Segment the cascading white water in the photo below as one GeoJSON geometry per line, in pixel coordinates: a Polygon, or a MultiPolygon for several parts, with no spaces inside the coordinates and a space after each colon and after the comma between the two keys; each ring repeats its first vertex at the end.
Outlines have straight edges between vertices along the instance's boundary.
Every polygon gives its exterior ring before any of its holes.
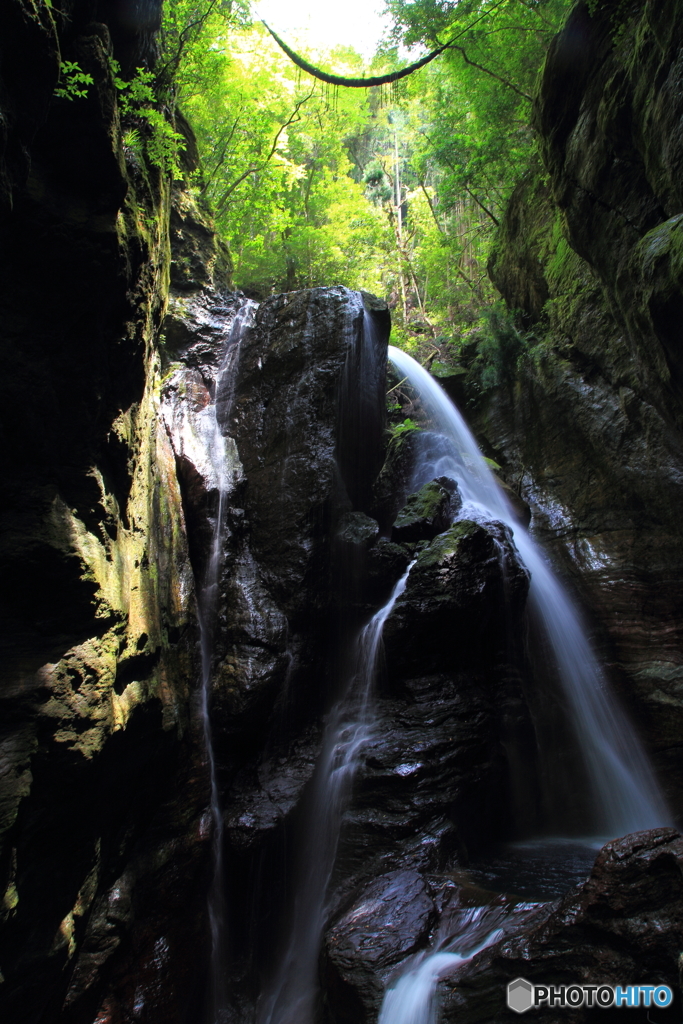
{"type": "Polygon", "coordinates": [[[437,947],[431,954],[422,954],[413,961],[410,967],[385,994],[377,1024],[436,1024],[435,992],[439,981],[502,937],[503,931],[499,927],[490,928],[502,915],[498,908],[476,907],[468,911],[461,922],[458,937],[437,947]]]}
{"type": "Polygon", "coordinates": [[[295,902],[288,941],[273,981],[261,999],[257,1014],[258,1024],[312,1024],[315,1013],[318,957],[326,918],[326,894],[334,866],[342,819],[361,752],[371,737],[373,723],[372,692],[383,626],[396,601],[405,588],[412,562],[384,606],[378,611],[360,633],[355,648],[355,667],[343,694],[331,712],[325,731],[304,829],[306,840],[295,884],[295,902]]]}
{"type": "Polygon", "coordinates": [[[609,691],[607,682],[586,636],[579,613],[528,533],[519,525],[502,489],[498,486],[461,415],[429,373],[404,352],[390,346],[389,357],[399,373],[417,391],[434,433],[426,434],[413,481],[414,489],[436,476],[447,475],[457,480],[464,504],[459,516],[501,520],[513,530],[516,547],[531,574],[530,601],[546,630],[592,790],[593,816],[585,829],[609,838],[670,823],[670,816],[644,752],[628,720],[609,691]]]}
{"type": "Polygon", "coordinates": [[[200,635],[201,669],[200,709],[210,781],[210,810],[213,833],[213,874],[208,900],[208,907],[211,939],[211,1014],[215,1022],[222,1002],[223,944],[225,900],[222,868],[223,860],[224,828],[210,715],[212,674],[220,572],[223,563],[228,498],[233,485],[231,470],[233,460],[228,456],[217,410],[221,406],[221,420],[225,421],[230,410],[235,375],[244,331],[252,322],[257,305],[248,299],[236,315],[230,330],[223,359],[216,376],[214,401],[197,414],[196,427],[204,448],[218,495],[209,554],[198,597],[198,614],[200,635]]]}

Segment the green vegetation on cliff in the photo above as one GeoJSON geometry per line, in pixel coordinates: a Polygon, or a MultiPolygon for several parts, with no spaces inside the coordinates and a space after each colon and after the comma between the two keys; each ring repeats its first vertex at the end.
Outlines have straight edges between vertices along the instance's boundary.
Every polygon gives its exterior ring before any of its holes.
{"type": "Polygon", "coordinates": [[[251,23],[247,6],[167,0],[156,82],[170,103],[188,117],[197,138],[198,162],[190,181],[197,201],[213,211],[217,229],[231,251],[235,285],[257,296],[305,286],[338,283],[383,295],[394,310],[395,340],[425,360],[437,357],[448,368],[495,296],[485,269],[489,251],[509,196],[536,147],[530,124],[535,80],[548,45],[570,6],[568,0],[444,2],[388,0],[394,29],[368,69],[357,52],[341,47],[327,53],[303,50],[296,39],[287,40],[307,61],[328,71],[356,77],[395,70],[406,64],[400,44],[431,50],[449,42],[442,56],[391,89],[332,89],[297,69],[259,22],[251,23]]]}

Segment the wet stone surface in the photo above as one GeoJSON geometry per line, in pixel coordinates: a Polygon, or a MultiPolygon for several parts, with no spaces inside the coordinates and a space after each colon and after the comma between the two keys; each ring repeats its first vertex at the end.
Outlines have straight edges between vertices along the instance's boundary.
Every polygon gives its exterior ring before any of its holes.
{"type": "Polygon", "coordinates": [[[365,888],[353,905],[332,927],[326,937],[326,969],[330,998],[336,997],[342,1006],[347,999],[352,1005],[358,999],[363,1006],[359,1011],[368,1021],[381,1004],[385,981],[393,967],[427,942],[430,929],[436,919],[436,908],[429,888],[423,877],[415,871],[401,870],[391,872],[376,879],[365,888]]]}

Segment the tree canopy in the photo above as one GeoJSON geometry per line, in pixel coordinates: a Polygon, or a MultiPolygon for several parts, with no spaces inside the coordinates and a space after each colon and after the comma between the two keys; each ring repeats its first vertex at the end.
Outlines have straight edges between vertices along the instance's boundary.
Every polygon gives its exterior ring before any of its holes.
{"type": "Polygon", "coordinates": [[[528,165],[536,143],[529,123],[535,81],[548,45],[570,7],[569,0],[385,0],[394,27],[368,68],[356,52],[341,46],[326,53],[307,50],[296,40],[282,40],[265,25],[250,20],[248,5],[224,0],[166,0],[157,78],[188,117],[197,135],[201,164],[190,186],[213,211],[217,228],[232,252],[235,285],[258,295],[300,287],[337,283],[378,293],[393,306],[396,340],[426,357],[465,345],[470,329],[496,300],[485,270],[489,249],[512,188],[528,165]],[[414,60],[401,59],[404,47],[421,48],[414,60]]]}

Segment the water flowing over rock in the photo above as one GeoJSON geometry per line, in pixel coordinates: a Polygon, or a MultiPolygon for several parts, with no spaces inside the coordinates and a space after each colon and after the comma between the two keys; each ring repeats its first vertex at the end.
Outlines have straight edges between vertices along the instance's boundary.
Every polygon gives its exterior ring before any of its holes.
{"type": "MultiPolygon", "coordinates": [[[[543,630],[552,659],[551,670],[556,674],[566,700],[573,733],[573,742],[563,741],[566,751],[574,745],[576,770],[583,771],[587,794],[580,800],[575,790],[555,788],[549,803],[555,807],[561,799],[565,821],[574,818],[574,829],[612,835],[667,823],[671,817],[635,731],[611,694],[581,622],[580,615],[529,535],[517,528],[515,541],[531,574],[531,610],[543,630]]],[[[418,393],[431,426],[415,459],[414,480],[417,484],[434,473],[446,471],[456,480],[465,505],[458,515],[498,516],[514,530],[517,518],[477,448],[475,441],[461,416],[436,383],[407,354],[391,348],[391,359],[418,393]]],[[[539,711],[544,700],[529,695],[535,704],[536,730],[542,756],[546,716],[539,711]]]]}
{"type": "MultiPolygon", "coordinates": [[[[529,840],[539,822],[577,826],[586,805],[616,792],[612,770],[589,792],[584,771],[564,753],[570,729],[553,667],[541,670],[525,644],[528,605],[547,565],[528,551],[518,517],[473,495],[435,425],[387,438],[384,433],[387,309],[380,300],[339,286],[271,296],[258,307],[230,289],[230,259],[192,193],[153,172],[144,177],[122,144],[111,55],[131,71],[150,55],[161,4],[52,4],[4,0],[0,7],[0,265],[3,640],[0,673],[0,1019],[11,1024],[239,1024],[257,1019],[290,1024],[510,1023],[504,989],[516,976],[546,984],[667,984],[678,989],[683,930],[683,839],[670,827],[642,830],[606,843],[586,880],[589,852],[547,852],[558,837],[529,840]],[[78,104],[53,95],[67,50],[94,79],[90,95],[78,104]],[[553,751],[568,793],[586,788],[586,802],[557,799],[554,772],[541,769],[553,751]],[[542,844],[554,890],[527,882],[518,865],[542,863],[542,844]]],[[[573,580],[593,615],[596,644],[680,808],[682,711],[681,490],[681,178],[680,0],[653,0],[624,15],[624,32],[612,34],[610,5],[578,5],[550,51],[535,107],[543,159],[516,189],[490,265],[509,304],[565,340],[521,359],[508,383],[470,406],[485,449],[532,512],[531,532],[573,580]]],[[[606,749],[626,780],[642,777],[640,754],[631,742],[602,745],[591,701],[573,714],[598,764],[606,749]]],[[[633,802],[614,799],[606,827],[632,820],[633,802]]],[[[197,165],[190,127],[179,113],[174,128],[186,137],[185,168],[197,165]]],[[[563,1022],[609,1020],[607,1011],[566,1011],[563,1022]]],[[[639,803],[660,822],[651,788],[639,803]]],[[[539,1008],[535,1019],[557,1024],[558,1012],[539,1008]]]]}
{"type": "Polygon", "coordinates": [[[335,924],[327,936],[326,989],[334,1020],[371,1018],[379,1010],[386,982],[396,965],[426,943],[436,917],[436,907],[425,879],[416,871],[398,870],[379,877],[363,889],[356,903],[335,924]],[[352,1014],[355,999],[361,1002],[352,1014]]]}
{"type": "MultiPolygon", "coordinates": [[[[664,984],[678,988],[678,955],[683,934],[681,858],[683,851],[681,835],[671,828],[634,834],[607,844],[599,853],[589,879],[580,888],[548,906],[539,921],[519,935],[503,941],[465,967],[453,973],[443,986],[441,1019],[446,1024],[509,1021],[514,1016],[504,1003],[507,984],[520,975],[535,984],[623,985],[626,978],[629,984],[664,984]]],[[[583,1009],[578,1011],[564,1010],[570,1020],[591,1020],[608,1011],[583,1009]]],[[[537,1019],[550,1022],[558,1020],[557,1008],[540,1008],[534,1011],[537,1019]]],[[[644,1009],[631,1011],[645,1021],[648,1013],[644,1009]]]]}

